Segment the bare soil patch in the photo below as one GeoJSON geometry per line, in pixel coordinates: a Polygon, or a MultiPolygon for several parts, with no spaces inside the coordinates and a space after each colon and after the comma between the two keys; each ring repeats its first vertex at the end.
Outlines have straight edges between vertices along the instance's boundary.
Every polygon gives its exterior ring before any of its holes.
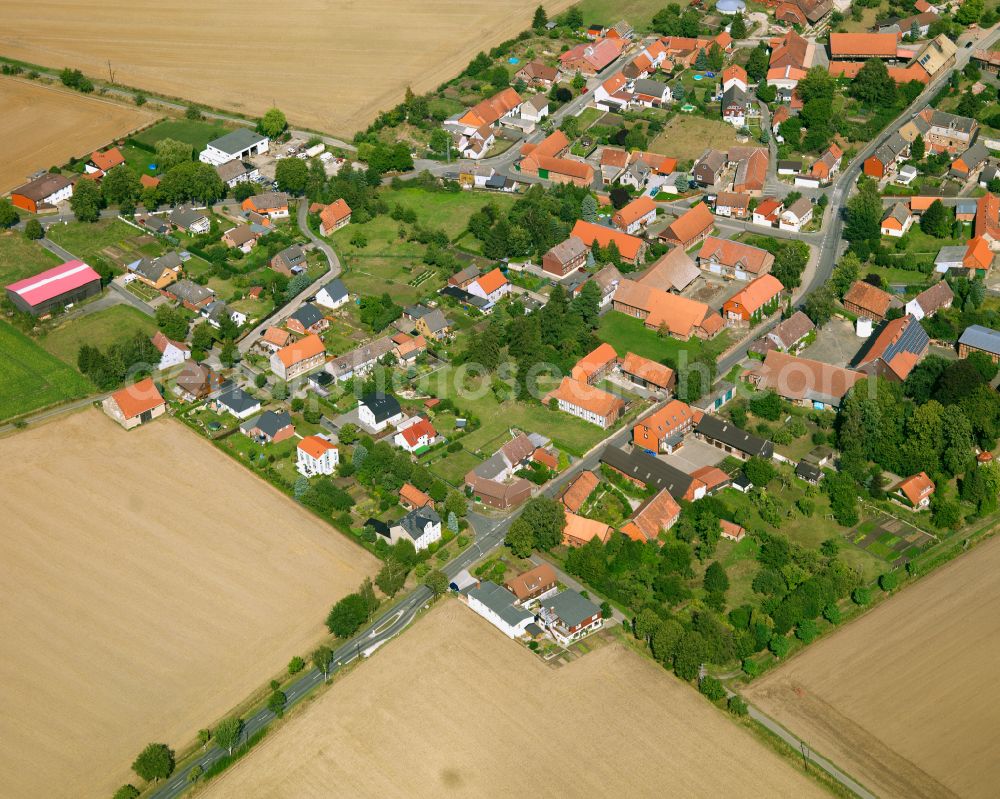
{"type": "MultiPolygon", "coordinates": [[[[73,0],[8,0],[0,5],[0,54],[57,68],[69,65],[93,76],[107,77],[110,58],[117,82],[255,116],[277,103],[294,123],[347,137],[402,100],[407,84],[417,93],[429,90],[458,74],[477,53],[515,36],[529,25],[538,0],[470,0],[461,4],[429,0],[387,0],[380,2],[314,0],[256,8],[249,16],[242,5],[184,0],[166,4],[152,0],[110,0],[101,4],[73,0]]],[[[550,16],[567,7],[571,0],[555,0],[545,5],[550,16]]]]}
{"type": "Polygon", "coordinates": [[[294,654],[306,655],[325,631],[321,623],[329,606],[377,568],[376,560],[174,421],[166,418],[127,433],[97,410],[90,410],[0,440],[0,485],[4,499],[0,539],[0,637],[4,641],[0,672],[6,699],[0,719],[0,768],[4,796],[107,797],[129,777],[131,760],[149,740],[183,746],[284,667],[294,654]]]}
{"type": "Polygon", "coordinates": [[[1000,539],[994,538],[923,580],[752,685],[747,693],[749,699],[880,795],[896,797],[993,797],[1000,782],[1000,766],[992,742],[1000,721],[1000,696],[995,673],[1000,651],[1000,539]]]}
{"type": "Polygon", "coordinates": [[[822,791],[695,693],[652,663],[618,645],[606,646],[555,670],[454,600],[449,599],[274,734],[206,790],[211,799],[258,797],[298,799],[328,796],[333,785],[339,795],[391,797],[489,796],[644,797],[681,796],[822,796],[822,791]]]}
{"type": "MultiPolygon", "coordinates": [[[[0,163],[0,193],[5,193],[27,181],[28,175],[86,154],[157,119],[157,114],[100,98],[8,76],[0,76],[0,139],[4,144],[4,156],[0,163]]],[[[4,9],[0,9],[0,31],[6,24],[4,9]]]]}

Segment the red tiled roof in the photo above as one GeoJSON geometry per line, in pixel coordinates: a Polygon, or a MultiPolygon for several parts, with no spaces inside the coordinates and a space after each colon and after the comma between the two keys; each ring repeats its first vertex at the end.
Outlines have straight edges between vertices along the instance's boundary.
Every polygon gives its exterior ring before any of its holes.
{"type": "Polygon", "coordinates": [[[566,510],[565,515],[566,523],[563,533],[563,543],[569,545],[581,545],[595,538],[599,539],[602,543],[607,541],[611,533],[611,527],[605,523],[577,515],[566,510]]]}
{"type": "Polygon", "coordinates": [[[414,508],[422,508],[432,503],[432,498],[409,483],[405,483],[399,491],[399,498],[414,508]]]}
{"type": "Polygon", "coordinates": [[[482,101],[471,108],[459,119],[460,123],[467,126],[479,128],[485,125],[491,125],[520,104],[523,100],[513,88],[507,87],[495,95],[482,101]]]}
{"type": "Polygon", "coordinates": [[[476,279],[475,281],[486,295],[490,295],[508,282],[502,271],[498,267],[476,279]]]}
{"type": "Polygon", "coordinates": [[[614,223],[620,227],[626,227],[631,224],[646,216],[651,212],[655,212],[657,207],[655,201],[651,199],[648,195],[643,195],[628,203],[616,212],[613,217],[614,223]]]}
{"type": "Polygon", "coordinates": [[[970,269],[990,269],[993,259],[993,253],[990,249],[988,242],[981,236],[977,236],[968,242],[967,250],[963,259],[963,266],[970,269]]]}
{"type": "Polygon", "coordinates": [[[551,392],[550,396],[595,414],[601,417],[606,417],[624,408],[624,402],[619,398],[605,391],[570,377],[564,377],[556,390],[551,392]]]}
{"type": "Polygon", "coordinates": [[[416,446],[422,436],[426,436],[432,439],[437,435],[436,431],[430,421],[422,417],[418,421],[411,425],[400,431],[403,437],[410,447],[416,446]]]}
{"type": "MultiPolygon", "coordinates": [[[[698,254],[699,259],[714,260],[723,265],[745,271],[756,275],[770,268],[774,262],[774,256],[768,251],[737,241],[715,237],[707,237],[698,254]]],[[[755,210],[755,213],[768,214],[781,207],[781,203],[773,199],[762,202],[755,210]]]]}
{"type": "Polygon", "coordinates": [[[900,482],[897,488],[902,491],[909,501],[915,506],[924,498],[933,493],[935,489],[935,485],[924,471],[907,478],[900,482]]]}
{"type": "Polygon", "coordinates": [[[692,240],[714,226],[714,218],[706,203],[700,202],[670,224],[663,234],[664,238],[669,231],[669,238],[684,244],[692,240]]]}
{"type": "Polygon", "coordinates": [[[895,58],[897,56],[898,36],[894,33],[830,33],[830,48],[831,56],[835,58],[847,56],[895,58]]]}
{"type": "Polygon", "coordinates": [[[91,162],[99,169],[105,173],[114,167],[125,163],[125,159],[117,147],[113,147],[105,152],[96,151],[91,154],[91,162]]]}
{"type": "Polygon", "coordinates": [[[642,239],[609,228],[582,220],[578,220],[572,230],[571,235],[578,237],[589,247],[593,246],[595,242],[602,247],[606,247],[614,241],[622,257],[632,262],[637,259],[643,244],[642,239]]]}
{"type": "Polygon", "coordinates": [[[578,511],[585,501],[601,481],[593,471],[584,471],[570,484],[561,497],[563,504],[572,512],[578,511]]]}
{"type": "Polygon", "coordinates": [[[572,370],[572,378],[587,381],[595,374],[618,360],[618,355],[614,348],[608,343],[602,343],[592,351],[579,359],[572,370]]]}
{"type": "Polygon", "coordinates": [[[317,355],[325,351],[324,343],[318,335],[311,334],[278,350],[276,354],[284,365],[288,367],[317,355]]]}
{"type": "Polygon", "coordinates": [[[855,305],[880,317],[884,317],[891,302],[891,295],[881,289],[859,279],[852,285],[844,296],[844,302],[855,305]]]}
{"type": "Polygon", "coordinates": [[[304,436],[296,447],[315,459],[321,458],[326,451],[338,449],[337,445],[317,435],[304,436]]]}
{"type": "Polygon", "coordinates": [[[674,371],[669,367],[633,353],[628,352],[622,364],[622,372],[628,374],[635,375],[648,382],[662,388],[668,388],[672,385],[674,378],[674,371]]]}
{"type": "Polygon", "coordinates": [[[783,284],[771,274],[765,274],[753,280],[745,287],[730,298],[726,304],[741,304],[751,315],[772,300],[784,290],[783,284]]]}
{"type": "Polygon", "coordinates": [[[146,378],[134,384],[124,388],[112,394],[112,399],[122,412],[126,419],[130,419],[164,404],[164,401],[151,378],[146,378]]]}

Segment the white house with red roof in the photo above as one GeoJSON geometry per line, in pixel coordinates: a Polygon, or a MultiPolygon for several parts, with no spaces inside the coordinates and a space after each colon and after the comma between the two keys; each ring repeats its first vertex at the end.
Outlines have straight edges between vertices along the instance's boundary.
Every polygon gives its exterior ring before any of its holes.
{"type": "Polygon", "coordinates": [[[733,86],[739,86],[744,92],[748,91],[748,86],[749,82],[747,73],[743,67],[734,64],[726,68],[722,74],[722,90],[724,92],[733,86]]]}
{"type": "Polygon", "coordinates": [[[158,331],[151,339],[153,344],[161,354],[161,358],[158,367],[161,371],[180,364],[189,359],[191,354],[188,346],[182,342],[170,340],[162,331],[158,331]]]}
{"type": "Polygon", "coordinates": [[[414,417],[408,422],[396,427],[397,431],[393,439],[396,446],[411,453],[430,445],[437,436],[437,432],[429,420],[424,417],[414,417]]]}
{"type": "Polygon", "coordinates": [[[498,267],[477,278],[470,283],[467,288],[468,293],[482,298],[492,305],[510,293],[511,287],[502,271],[498,267]]]}
{"type": "Polygon", "coordinates": [[[303,438],[297,445],[297,457],[296,468],[299,473],[307,478],[319,475],[332,475],[339,463],[339,451],[338,446],[324,436],[316,435],[311,435],[303,438]]]}

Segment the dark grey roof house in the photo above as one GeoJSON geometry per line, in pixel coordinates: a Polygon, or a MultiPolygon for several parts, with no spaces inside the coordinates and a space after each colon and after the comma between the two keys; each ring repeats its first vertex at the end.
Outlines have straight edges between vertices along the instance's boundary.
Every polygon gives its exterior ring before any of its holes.
{"type": "Polygon", "coordinates": [[[706,413],[695,427],[695,434],[719,448],[736,455],[746,457],[757,456],[769,459],[773,456],[774,449],[771,441],[759,437],[748,433],[730,422],[706,413]]]}
{"type": "Polygon", "coordinates": [[[303,304],[291,314],[288,318],[295,321],[302,326],[303,329],[307,330],[325,318],[324,314],[316,305],[307,302],[303,304]]]}
{"type": "Polygon", "coordinates": [[[393,417],[402,413],[401,407],[395,397],[390,394],[366,394],[361,399],[361,403],[371,411],[375,419],[376,423],[381,423],[393,417]]]}
{"type": "Polygon", "coordinates": [[[631,478],[657,490],[666,489],[674,499],[684,498],[692,484],[693,478],[671,465],[635,447],[630,453],[609,445],[601,454],[600,461],[631,478]]]}

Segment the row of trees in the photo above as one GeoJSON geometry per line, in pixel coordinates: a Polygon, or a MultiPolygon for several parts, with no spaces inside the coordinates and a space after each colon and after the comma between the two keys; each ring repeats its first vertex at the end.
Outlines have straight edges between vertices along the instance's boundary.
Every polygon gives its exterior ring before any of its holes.
{"type": "Polygon", "coordinates": [[[115,343],[103,351],[90,344],[81,345],[78,352],[77,363],[78,369],[85,375],[102,391],[107,391],[117,388],[130,376],[135,377],[148,374],[159,363],[160,355],[148,336],[137,332],[134,336],[115,343]]]}

